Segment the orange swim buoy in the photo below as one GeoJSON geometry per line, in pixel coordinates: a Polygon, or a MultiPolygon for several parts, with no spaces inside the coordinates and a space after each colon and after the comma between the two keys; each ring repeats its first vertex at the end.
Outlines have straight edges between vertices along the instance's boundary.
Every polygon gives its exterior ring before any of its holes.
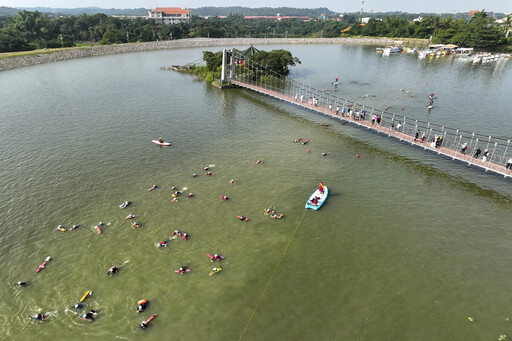
{"type": "Polygon", "coordinates": [[[143,299],[141,301],[140,299],[137,303],[138,305],[142,305],[147,304],[147,300],[143,299]]]}

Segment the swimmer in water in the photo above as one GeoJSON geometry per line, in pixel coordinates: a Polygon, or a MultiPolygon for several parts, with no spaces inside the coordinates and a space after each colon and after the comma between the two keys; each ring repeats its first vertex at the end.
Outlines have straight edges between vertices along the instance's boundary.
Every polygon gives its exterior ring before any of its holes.
{"type": "Polygon", "coordinates": [[[180,274],[185,274],[188,270],[186,266],[182,266],[184,267],[180,267],[179,271],[178,269],[177,272],[180,274]]]}
{"type": "Polygon", "coordinates": [[[73,307],[70,308],[72,309],[81,310],[83,308],[83,304],[79,302],[80,303],[76,303],[73,307]]]}
{"type": "Polygon", "coordinates": [[[40,321],[43,321],[45,317],[44,314],[39,313],[32,316],[30,315],[28,315],[29,318],[40,321]]]}
{"type": "Polygon", "coordinates": [[[275,210],[271,208],[267,208],[265,209],[264,210],[264,214],[268,215],[269,214],[274,214],[275,212],[275,210]]]}
{"type": "Polygon", "coordinates": [[[228,181],[230,182],[229,183],[233,184],[237,184],[238,182],[236,180],[232,179],[228,181]]]}
{"type": "Polygon", "coordinates": [[[211,262],[217,261],[221,261],[223,257],[222,257],[217,254],[216,254],[212,257],[211,258],[211,262]]]}
{"type": "Polygon", "coordinates": [[[90,312],[81,315],[79,316],[85,320],[92,321],[94,320],[97,314],[97,311],[93,310],[88,311],[90,312]]]}
{"type": "Polygon", "coordinates": [[[139,312],[139,313],[144,311],[147,307],[148,301],[144,299],[137,301],[138,306],[137,308],[137,312],[139,312]]]}
{"type": "Polygon", "coordinates": [[[112,276],[116,273],[118,272],[119,268],[115,266],[113,266],[107,271],[107,275],[112,276]]]}

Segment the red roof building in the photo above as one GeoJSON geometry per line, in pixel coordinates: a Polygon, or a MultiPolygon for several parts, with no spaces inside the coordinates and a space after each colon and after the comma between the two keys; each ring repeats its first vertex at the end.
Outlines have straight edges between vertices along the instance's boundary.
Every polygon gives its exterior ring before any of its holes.
{"type": "Polygon", "coordinates": [[[158,7],[148,12],[150,19],[154,19],[157,24],[170,24],[187,23],[191,21],[191,17],[190,10],[176,7],[158,7]]]}

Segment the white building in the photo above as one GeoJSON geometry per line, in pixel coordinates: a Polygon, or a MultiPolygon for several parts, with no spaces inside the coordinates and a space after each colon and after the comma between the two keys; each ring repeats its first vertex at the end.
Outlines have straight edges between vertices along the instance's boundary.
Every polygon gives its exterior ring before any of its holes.
{"type": "Polygon", "coordinates": [[[191,17],[190,10],[174,7],[157,7],[156,9],[149,11],[149,18],[155,20],[157,24],[172,24],[187,23],[191,21],[191,17]]]}

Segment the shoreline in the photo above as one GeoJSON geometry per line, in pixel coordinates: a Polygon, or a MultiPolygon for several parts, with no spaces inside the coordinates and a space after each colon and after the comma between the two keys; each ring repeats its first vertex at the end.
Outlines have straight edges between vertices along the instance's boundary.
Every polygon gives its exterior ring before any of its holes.
{"type": "MultiPolygon", "coordinates": [[[[65,49],[47,50],[40,53],[35,52],[30,55],[9,56],[4,58],[0,58],[0,72],[24,67],[72,59],[126,53],[164,50],[178,48],[213,47],[217,46],[262,45],[287,45],[318,44],[361,45],[389,45],[394,44],[397,40],[389,38],[379,38],[366,37],[362,38],[194,38],[174,40],[150,42],[132,43],[113,45],[103,45],[65,49]]],[[[411,41],[404,38],[404,42],[411,41]]]]}

